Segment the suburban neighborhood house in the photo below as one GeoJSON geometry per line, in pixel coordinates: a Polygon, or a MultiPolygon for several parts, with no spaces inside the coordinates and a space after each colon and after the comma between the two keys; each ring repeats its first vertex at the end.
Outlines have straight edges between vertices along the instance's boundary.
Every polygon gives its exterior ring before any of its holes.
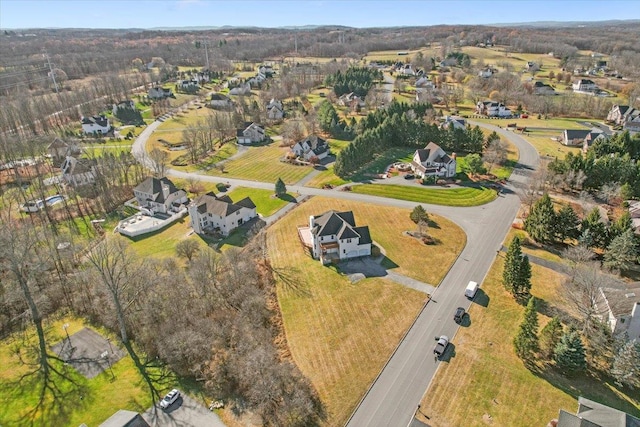
{"type": "Polygon", "coordinates": [[[235,203],[232,200],[229,196],[216,197],[212,192],[199,197],[189,204],[188,209],[190,217],[190,225],[197,234],[204,234],[210,232],[219,232],[221,235],[226,236],[239,226],[257,217],[256,206],[251,199],[247,197],[235,203]]]}
{"type": "Polygon", "coordinates": [[[555,90],[552,86],[539,81],[536,81],[533,86],[533,93],[536,95],[555,95],[557,94],[555,90]]]}
{"type": "Polygon", "coordinates": [[[579,80],[572,84],[573,92],[591,93],[595,93],[598,89],[597,85],[591,80],[587,79],[579,79],[579,80]]]}
{"type": "Polygon", "coordinates": [[[71,156],[67,156],[64,161],[61,167],[63,180],[69,185],[76,187],[94,183],[97,175],[96,168],[96,161],[82,158],[76,158],[71,156]]]}
{"type": "Polygon", "coordinates": [[[250,144],[264,141],[266,137],[265,134],[265,129],[261,126],[253,122],[245,122],[243,129],[237,129],[237,142],[240,144],[250,144]]]}
{"type": "Polygon", "coordinates": [[[81,118],[82,129],[85,134],[107,134],[111,127],[109,119],[102,115],[98,115],[100,116],[84,117],[81,118]]]}
{"type": "Polygon", "coordinates": [[[338,99],[337,104],[342,106],[349,107],[353,109],[357,107],[364,107],[365,103],[363,99],[355,93],[351,92],[346,94],[341,95],[338,99]]]}
{"type": "Polygon", "coordinates": [[[52,142],[47,148],[47,152],[50,157],[59,165],[66,157],[71,155],[80,153],[80,149],[77,144],[74,143],[70,144],[66,142],[59,138],[55,138],[52,142]]]}
{"type": "Polygon", "coordinates": [[[176,188],[172,181],[165,177],[159,179],[154,177],[149,177],[134,188],[134,195],[140,209],[143,211],[147,210],[152,215],[159,213],[166,214],[174,212],[178,212],[187,201],[187,195],[184,190],[176,188]]]}
{"type": "Polygon", "coordinates": [[[214,93],[213,95],[212,93],[210,104],[212,108],[217,109],[215,108],[226,109],[231,109],[233,106],[233,102],[226,96],[222,94],[218,93],[214,93]]]}
{"type": "Polygon", "coordinates": [[[626,105],[614,105],[607,115],[607,121],[617,126],[622,126],[624,131],[626,130],[633,134],[634,133],[640,132],[640,110],[626,105]]]}
{"type": "Polygon", "coordinates": [[[444,120],[440,126],[442,128],[448,128],[452,125],[454,129],[458,129],[465,130],[467,125],[466,119],[463,118],[458,116],[447,116],[449,115],[445,116],[444,120]]]}
{"type": "Polygon", "coordinates": [[[606,312],[606,318],[602,319],[609,325],[614,336],[618,336],[626,333],[629,340],[638,340],[640,343],[640,287],[629,289],[620,289],[600,288],[601,303],[604,304],[604,309],[598,308],[606,312]]]}
{"type": "Polygon", "coordinates": [[[578,401],[578,409],[576,414],[571,413],[561,409],[557,421],[554,425],[557,427],[635,427],[640,426],[640,419],[613,408],[579,396],[578,401]]]}
{"type": "Polygon", "coordinates": [[[498,102],[490,101],[479,101],[476,106],[476,114],[484,115],[491,117],[511,117],[513,112],[503,104],[498,102]]]}
{"type": "Polygon", "coordinates": [[[315,157],[320,160],[326,157],[329,152],[329,145],[325,140],[315,135],[312,135],[296,143],[291,149],[294,154],[298,157],[302,157],[304,160],[308,161],[315,157]]]}
{"type": "Polygon", "coordinates": [[[563,132],[562,139],[561,141],[563,145],[568,146],[575,146],[580,147],[587,148],[592,145],[597,139],[607,138],[603,131],[597,128],[593,128],[591,129],[568,129],[563,132]]]}
{"type": "Polygon", "coordinates": [[[275,99],[271,99],[269,103],[268,103],[266,107],[267,117],[270,120],[281,120],[284,116],[284,109],[283,105],[281,101],[275,99]]]}
{"type": "Polygon", "coordinates": [[[329,263],[332,259],[345,259],[371,255],[372,242],[368,226],[356,227],[353,213],[352,211],[338,212],[331,210],[317,216],[310,216],[308,227],[298,227],[299,235],[304,245],[310,249],[313,257],[325,264],[329,263]]]}
{"type": "Polygon", "coordinates": [[[135,110],[135,105],[134,101],[130,100],[124,100],[126,101],[121,101],[112,105],[112,112],[113,116],[118,114],[118,110],[124,109],[128,109],[135,110]]]}
{"type": "Polygon", "coordinates": [[[457,164],[455,152],[450,156],[437,144],[431,142],[423,149],[418,149],[414,154],[411,166],[413,171],[418,177],[422,178],[430,176],[450,178],[455,177],[456,173],[456,166],[457,164]]]}
{"type": "Polygon", "coordinates": [[[148,97],[152,99],[162,99],[174,96],[172,91],[170,88],[156,87],[152,87],[148,92],[148,97]]]}

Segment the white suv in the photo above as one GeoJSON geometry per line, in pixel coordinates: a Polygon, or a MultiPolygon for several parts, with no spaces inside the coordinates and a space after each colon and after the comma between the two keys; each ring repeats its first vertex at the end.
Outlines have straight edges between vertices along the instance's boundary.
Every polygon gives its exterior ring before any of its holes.
{"type": "Polygon", "coordinates": [[[180,393],[177,389],[173,389],[164,397],[160,403],[160,406],[162,409],[166,409],[170,406],[180,397],[180,393]]]}

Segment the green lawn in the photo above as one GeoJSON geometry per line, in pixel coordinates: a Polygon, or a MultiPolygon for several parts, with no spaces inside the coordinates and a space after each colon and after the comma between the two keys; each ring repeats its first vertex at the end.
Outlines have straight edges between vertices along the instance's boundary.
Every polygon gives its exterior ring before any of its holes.
{"type": "Polygon", "coordinates": [[[352,181],[361,181],[369,179],[385,172],[386,167],[395,162],[411,162],[413,155],[415,152],[415,148],[399,147],[394,147],[376,156],[373,161],[363,167],[354,174],[351,178],[352,181]]]}
{"type": "Polygon", "coordinates": [[[197,234],[193,233],[189,223],[189,217],[187,216],[177,221],[164,229],[132,238],[127,238],[131,243],[131,247],[139,256],[144,257],[151,256],[157,258],[162,258],[175,257],[175,247],[178,242],[185,239],[193,239],[201,243],[203,248],[207,245],[197,234]]]}
{"type": "MultiPolygon", "coordinates": [[[[39,390],[34,382],[26,381],[19,387],[14,382],[30,369],[20,361],[16,348],[20,348],[19,355],[30,360],[32,355],[27,353],[22,337],[14,334],[0,342],[0,382],[3,392],[0,396],[0,426],[16,426],[29,425],[46,427],[53,426],[77,426],[83,423],[90,426],[96,426],[104,421],[119,409],[125,409],[143,412],[152,405],[151,395],[133,361],[130,356],[126,356],[112,366],[115,381],[111,382],[111,373],[106,371],[91,379],[87,379],[72,368],[65,366],[60,362],[53,362],[55,367],[66,374],[80,386],[77,390],[73,388],[71,382],[56,377],[55,384],[66,393],[63,404],[64,412],[51,410],[56,406],[49,401],[46,406],[48,411],[39,413],[32,424],[18,419],[33,408],[38,399],[39,390]]],[[[68,331],[70,335],[87,326],[104,335],[109,336],[113,343],[118,342],[117,337],[100,328],[90,325],[82,319],[72,318],[64,318],[44,323],[49,346],[59,342],[64,338],[63,323],[69,323],[68,331]]],[[[28,328],[26,338],[28,343],[35,344],[36,340],[34,328],[28,328]]],[[[167,385],[156,384],[161,393],[167,391],[167,385]]]]}
{"type": "Polygon", "coordinates": [[[212,169],[207,172],[212,175],[225,176],[232,178],[237,178],[275,183],[279,177],[287,184],[294,184],[313,170],[309,167],[305,166],[297,166],[279,161],[282,156],[285,156],[287,149],[272,145],[267,146],[255,147],[250,147],[248,151],[238,158],[229,161],[225,163],[225,170],[223,174],[218,170],[212,169]]]}
{"type": "Polygon", "coordinates": [[[258,213],[263,216],[270,216],[289,203],[290,202],[274,196],[274,191],[260,189],[256,189],[244,187],[237,187],[227,194],[235,202],[236,202],[246,197],[250,197],[255,204],[258,213]]]}
{"type": "Polygon", "coordinates": [[[475,206],[484,204],[493,201],[497,196],[496,191],[486,188],[475,188],[469,187],[449,189],[433,189],[433,188],[385,184],[364,184],[352,186],[352,191],[357,193],[413,201],[420,203],[433,204],[449,206],[475,206]]]}
{"type": "Polygon", "coordinates": [[[310,187],[321,188],[325,185],[331,185],[335,187],[349,182],[335,175],[333,169],[333,165],[327,166],[327,170],[321,172],[309,181],[306,186],[310,187]]]}

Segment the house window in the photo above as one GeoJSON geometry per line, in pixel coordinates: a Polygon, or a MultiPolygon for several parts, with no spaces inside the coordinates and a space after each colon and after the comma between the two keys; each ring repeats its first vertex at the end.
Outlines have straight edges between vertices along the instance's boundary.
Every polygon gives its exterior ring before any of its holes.
{"type": "Polygon", "coordinates": [[[347,243],[351,243],[351,239],[347,239],[347,243]]]}
{"type": "Polygon", "coordinates": [[[343,254],[346,254],[346,249],[343,249],[343,254]]]}

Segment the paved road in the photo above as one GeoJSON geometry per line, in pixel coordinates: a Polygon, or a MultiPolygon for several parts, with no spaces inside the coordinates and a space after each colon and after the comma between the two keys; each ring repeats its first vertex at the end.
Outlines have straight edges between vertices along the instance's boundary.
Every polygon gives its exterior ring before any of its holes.
{"type": "MultiPolygon", "coordinates": [[[[459,326],[453,321],[453,314],[457,306],[468,308],[471,304],[463,295],[467,283],[472,280],[482,283],[518,210],[520,203],[515,184],[523,184],[527,175],[516,175],[506,188],[505,193],[494,202],[484,206],[471,208],[446,208],[438,212],[457,222],[467,232],[467,245],[441,284],[434,292],[430,301],[420,315],[348,422],[347,426],[407,426],[412,420],[417,406],[436,372],[439,363],[433,357],[434,338],[442,334],[453,338],[459,326]]],[[[492,125],[484,125],[514,142],[520,150],[519,168],[534,169],[538,161],[537,151],[521,137],[492,125]]],[[[444,360],[455,357],[455,338],[445,355],[444,360]]],[[[486,303],[486,295],[479,291],[475,302],[486,303]]],[[[427,210],[436,211],[431,206],[427,210]]]]}
{"type": "MultiPolygon", "coordinates": [[[[412,419],[416,408],[435,373],[438,365],[433,356],[434,337],[443,334],[454,337],[458,327],[453,320],[453,314],[457,306],[467,307],[471,304],[463,295],[466,284],[471,280],[482,282],[500,248],[520,205],[518,191],[526,181],[528,173],[514,173],[502,194],[493,202],[483,206],[459,208],[433,205],[424,205],[427,211],[449,218],[463,228],[467,236],[467,244],[441,284],[432,294],[432,299],[421,313],[348,422],[347,426],[406,426],[412,419]]],[[[331,197],[404,208],[415,208],[416,202],[406,201],[340,191],[318,189],[294,185],[287,188],[302,195],[331,197]]],[[[480,124],[514,142],[520,152],[519,171],[534,171],[538,161],[537,151],[520,136],[489,124],[480,124]]],[[[197,175],[198,179],[208,182],[227,182],[234,185],[273,190],[273,183],[268,183],[203,175],[197,175]]],[[[144,145],[153,128],[151,124],[137,139],[132,150],[137,159],[145,165],[150,164],[144,151],[144,145]]],[[[183,178],[192,177],[197,174],[169,170],[168,175],[183,178]]],[[[444,358],[455,357],[455,339],[444,358]]],[[[475,301],[481,302],[487,299],[481,290],[475,301]]]]}

